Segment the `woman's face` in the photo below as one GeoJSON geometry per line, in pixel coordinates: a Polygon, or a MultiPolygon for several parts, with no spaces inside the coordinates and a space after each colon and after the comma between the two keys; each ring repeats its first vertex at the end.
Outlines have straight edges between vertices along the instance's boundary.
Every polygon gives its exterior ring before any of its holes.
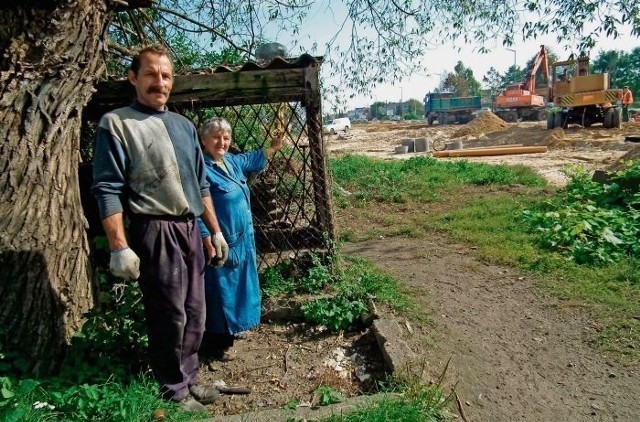
{"type": "Polygon", "coordinates": [[[203,138],[203,148],[205,153],[217,161],[221,160],[224,155],[228,150],[232,139],[231,135],[228,131],[222,130],[216,131],[211,131],[207,136],[203,138]]]}

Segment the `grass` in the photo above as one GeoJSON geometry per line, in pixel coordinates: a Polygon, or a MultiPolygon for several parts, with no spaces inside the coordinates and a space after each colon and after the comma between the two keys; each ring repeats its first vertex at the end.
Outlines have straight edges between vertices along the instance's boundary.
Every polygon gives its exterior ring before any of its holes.
{"type": "Polygon", "coordinates": [[[439,231],[456,240],[477,246],[476,252],[483,260],[513,267],[529,274],[539,281],[540,287],[552,293],[567,303],[588,310],[601,328],[589,339],[603,350],[615,352],[618,356],[636,361],[640,358],[640,319],[640,259],[628,257],[613,264],[593,265],[579,265],[556,252],[543,248],[535,234],[531,233],[523,217],[523,210],[537,207],[555,194],[545,186],[545,182],[532,171],[522,167],[493,166],[469,163],[465,161],[439,162],[426,158],[392,162],[360,157],[346,156],[331,162],[336,183],[353,195],[335,194],[341,208],[337,211],[339,220],[346,221],[340,229],[340,235],[342,240],[359,241],[381,236],[398,236],[425,237],[439,231]],[[379,177],[361,178],[368,168],[379,177]],[[393,184],[383,187],[387,180],[393,180],[393,184]],[[383,223],[398,222],[390,226],[383,223]]]}
{"type": "Polygon", "coordinates": [[[349,199],[340,190],[336,191],[336,202],[339,207],[353,206],[360,207],[372,202],[379,202],[400,204],[405,203],[429,203],[446,199],[441,196],[446,192],[442,188],[450,189],[467,184],[480,185],[507,185],[515,183],[527,186],[541,187],[545,185],[544,180],[523,166],[494,166],[483,164],[472,164],[465,161],[438,161],[430,158],[420,157],[404,160],[390,161],[376,160],[356,155],[346,155],[330,162],[334,179],[338,186],[353,194],[349,199]]]}
{"type": "Polygon", "coordinates": [[[39,380],[25,379],[18,381],[7,378],[0,378],[3,388],[0,403],[0,419],[4,421],[36,422],[47,421],[63,421],[146,422],[150,421],[154,411],[161,409],[170,421],[187,421],[194,420],[194,415],[183,411],[174,405],[159,398],[157,383],[148,376],[133,378],[129,383],[110,381],[99,384],[84,384],[74,385],[61,378],[52,378],[39,380]]]}
{"type": "Polygon", "coordinates": [[[422,384],[416,383],[407,385],[401,392],[387,395],[367,406],[360,408],[354,412],[346,414],[334,415],[319,420],[318,422],[381,422],[392,421],[415,422],[432,422],[446,420],[446,413],[445,406],[449,403],[440,388],[436,386],[428,388],[422,384]]]}

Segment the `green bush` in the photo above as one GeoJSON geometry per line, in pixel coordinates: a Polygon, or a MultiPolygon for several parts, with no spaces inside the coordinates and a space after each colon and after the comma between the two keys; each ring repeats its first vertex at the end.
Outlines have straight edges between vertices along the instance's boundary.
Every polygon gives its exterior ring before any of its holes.
{"type": "Polygon", "coordinates": [[[539,233],[539,243],[545,247],[557,251],[577,263],[597,265],[616,262],[625,257],[638,256],[640,252],[640,195],[638,191],[638,181],[640,181],[640,161],[636,161],[612,176],[607,184],[592,181],[587,172],[579,168],[569,168],[570,182],[558,196],[536,209],[525,210],[524,216],[532,231],[539,233]]]}

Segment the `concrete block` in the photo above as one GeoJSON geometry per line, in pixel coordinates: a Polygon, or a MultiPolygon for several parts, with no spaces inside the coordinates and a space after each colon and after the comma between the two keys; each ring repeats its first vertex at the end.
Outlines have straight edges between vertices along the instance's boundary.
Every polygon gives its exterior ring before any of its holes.
{"type": "Polygon", "coordinates": [[[381,318],[372,322],[372,330],[387,365],[393,374],[403,374],[416,375],[417,371],[416,365],[418,361],[417,355],[413,352],[402,338],[402,331],[396,320],[385,318],[381,318]]]}
{"type": "Polygon", "coordinates": [[[414,145],[414,149],[416,153],[419,152],[426,152],[430,151],[430,146],[428,141],[427,138],[423,137],[421,138],[415,138],[414,145]]]}
{"type": "Polygon", "coordinates": [[[406,138],[401,140],[401,145],[406,146],[407,146],[408,150],[407,152],[415,152],[415,142],[413,138],[406,138]]]}

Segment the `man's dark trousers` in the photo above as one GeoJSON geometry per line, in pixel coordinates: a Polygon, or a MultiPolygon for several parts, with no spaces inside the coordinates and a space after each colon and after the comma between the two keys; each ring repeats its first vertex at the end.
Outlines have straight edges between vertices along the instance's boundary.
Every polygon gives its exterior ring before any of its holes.
{"type": "Polygon", "coordinates": [[[204,256],[201,238],[197,225],[193,217],[148,216],[132,216],[129,230],[132,248],[141,259],[139,283],[143,296],[145,314],[148,330],[150,363],[155,377],[161,384],[162,396],[167,399],[182,400],[189,395],[188,386],[198,384],[198,351],[201,343],[205,325],[204,274],[204,256]]]}

